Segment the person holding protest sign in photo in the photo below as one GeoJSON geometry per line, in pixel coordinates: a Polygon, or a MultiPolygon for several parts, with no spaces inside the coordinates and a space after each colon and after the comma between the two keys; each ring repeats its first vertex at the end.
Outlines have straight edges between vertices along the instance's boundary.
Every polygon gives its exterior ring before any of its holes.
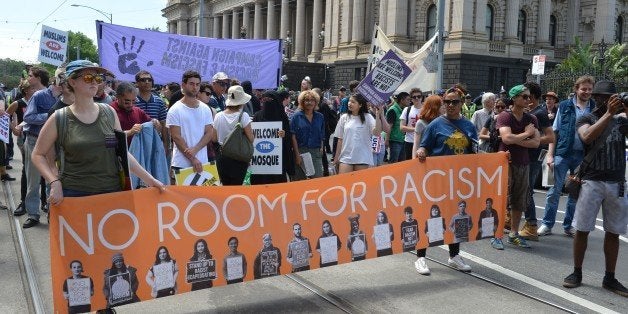
{"type": "Polygon", "coordinates": [[[293,273],[310,269],[309,259],[312,257],[312,252],[310,244],[309,239],[303,236],[302,235],[302,226],[298,223],[293,223],[293,232],[294,238],[289,242],[286,255],[288,261],[292,266],[292,271],[293,273]]]}
{"type": "Polygon", "coordinates": [[[366,98],[360,94],[355,94],[350,97],[348,106],[349,111],[341,116],[337,124],[335,132],[335,136],[338,140],[334,161],[335,164],[339,165],[339,173],[345,173],[365,169],[373,165],[372,142],[372,136],[377,136],[381,134],[382,128],[383,111],[379,107],[375,109],[375,118],[368,113],[368,104],[366,98]]]}
{"type": "Polygon", "coordinates": [[[239,242],[238,238],[234,237],[230,237],[228,241],[229,250],[229,254],[224,257],[223,262],[223,274],[228,284],[238,283],[243,281],[247,273],[247,262],[246,258],[242,253],[238,252],[238,246],[239,242]]]}
{"type": "Polygon", "coordinates": [[[280,274],[281,260],[281,253],[278,247],[273,246],[271,234],[267,233],[262,236],[263,242],[263,247],[257,255],[254,261],[254,278],[256,279],[275,276],[280,274]]]}
{"type": "Polygon", "coordinates": [[[449,231],[454,232],[454,243],[468,242],[469,238],[469,233],[472,227],[473,227],[473,223],[470,215],[466,213],[466,201],[462,200],[458,202],[458,213],[453,216],[450,222],[449,231]]]}
{"type": "MultiPolygon", "coordinates": [[[[446,114],[435,119],[426,127],[421,138],[420,147],[417,151],[417,156],[420,162],[426,162],[426,156],[438,156],[453,155],[472,154],[477,152],[477,143],[478,137],[476,128],[472,123],[461,115],[462,99],[466,93],[463,87],[458,84],[445,92],[443,102],[446,107],[446,114]]],[[[450,257],[447,263],[452,267],[465,272],[471,271],[471,267],[465,263],[459,255],[460,247],[459,243],[449,244],[449,253],[450,257]]],[[[426,249],[416,251],[420,259],[414,264],[420,274],[429,274],[429,270],[425,262],[426,249]],[[421,269],[417,268],[421,265],[421,269]]]]}
{"type": "Polygon", "coordinates": [[[401,230],[402,244],[403,252],[408,252],[416,249],[416,246],[419,240],[418,225],[417,220],[412,217],[413,213],[412,207],[408,206],[404,210],[405,220],[401,224],[401,230]]]}
{"type": "Polygon", "coordinates": [[[383,256],[392,255],[392,242],[394,239],[394,233],[392,224],[389,222],[387,214],[381,209],[377,214],[376,220],[376,224],[374,227],[374,232],[372,237],[374,238],[378,257],[383,256]]]}
{"type": "Polygon", "coordinates": [[[366,256],[366,252],[368,251],[368,245],[365,233],[360,229],[359,222],[360,214],[356,214],[349,217],[350,227],[351,231],[348,237],[347,248],[351,251],[351,255],[352,261],[364,260],[366,256]]]}
{"type": "Polygon", "coordinates": [[[336,265],[338,264],[338,252],[342,246],[342,244],[338,235],[334,233],[332,226],[329,220],[324,220],[322,224],[322,233],[318,240],[317,244],[316,249],[320,254],[320,262],[319,264],[321,268],[336,265]]]}
{"type": "Polygon", "coordinates": [[[114,306],[118,306],[137,302],[141,302],[136,292],[139,286],[139,282],[137,276],[137,269],[129,265],[126,265],[122,253],[117,253],[112,256],[112,266],[104,272],[104,283],[103,292],[107,302],[107,310],[114,306]]]}
{"type": "Polygon", "coordinates": [[[154,298],[158,298],[173,295],[177,293],[177,287],[176,280],[178,273],[178,265],[176,264],[176,260],[172,259],[167,248],[164,246],[160,246],[156,253],[154,265],[147,272],[145,279],[148,284],[151,288],[151,296],[154,298]]]}
{"type": "Polygon", "coordinates": [[[68,313],[83,313],[91,311],[91,303],[90,299],[94,292],[94,287],[93,280],[89,277],[82,275],[83,271],[83,266],[81,261],[77,260],[70,261],[70,268],[73,274],[63,282],[63,295],[66,300],[68,300],[68,313]]]}
{"type": "Polygon", "coordinates": [[[215,262],[209,250],[207,243],[204,239],[198,239],[194,245],[194,253],[190,260],[191,264],[199,264],[194,262],[205,262],[203,265],[197,265],[203,267],[197,267],[194,269],[202,268],[206,271],[199,273],[190,274],[192,269],[188,265],[188,277],[191,275],[199,275],[206,280],[192,282],[191,291],[199,290],[209,288],[211,288],[213,285],[212,279],[216,279],[215,262]]]}

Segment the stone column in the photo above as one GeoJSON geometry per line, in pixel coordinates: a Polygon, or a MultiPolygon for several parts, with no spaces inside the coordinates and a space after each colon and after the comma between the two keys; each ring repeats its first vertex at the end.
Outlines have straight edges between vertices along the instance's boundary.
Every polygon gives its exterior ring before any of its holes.
{"type": "Polygon", "coordinates": [[[352,28],[351,44],[360,44],[364,43],[364,35],[365,13],[365,0],[354,0],[353,3],[352,28]]]}
{"type": "Polygon", "coordinates": [[[329,0],[327,1],[332,1],[332,24],[328,26],[326,24],[326,28],[331,26],[331,41],[330,46],[333,47],[337,47],[339,44],[339,39],[340,29],[339,25],[340,19],[339,13],[340,7],[340,0],[329,0]]]}
{"type": "Polygon", "coordinates": [[[220,16],[216,15],[214,16],[213,17],[213,38],[219,38],[220,34],[220,16]]]}
{"type": "Polygon", "coordinates": [[[294,47],[295,47],[293,59],[297,61],[305,61],[305,22],[306,18],[305,13],[305,0],[297,0],[296,15],[296,26],[294,40],[294,47]]]}
{"type": "Polygon", "coordinates": [[[394,16],[395,18],[391,19],[387,19],[386,34],[390,37],[405,37],[407,34],[407,24],[408,0],[388,0],[388,13],[391,17],[394,16]]]}
{"type": "Polygon", "coordinates": [[[289,1],[287,0],[281,0],[280,26],[280,37],[281,39],[285,39],[290,28],[290,12],[289,1]]]}
{"type": "Polygon", "coordinates": [[[487,0],[477,0],[476,5],[476,17],[475,30],[476,34],[478,34],[480,38],[484,36],[484,35],[489,36],[486,32],[486,22],[487,4],[487,0]]]}
{"type": "Polygon", "coordinates": [[[267,25],[266,29],[267,33],[266,39],[276,39],[277,37],[276,33],[275,8],[275,0],[268,0],[267,19],[267,25]]]}
{"type": "Polygon", "coordinates": [[[233,8],[232,13],[231,34],[231,38],[234,39],[239,39],[240,37],[240,29],[239,22],[238,9],[237,8],[233,8]]]}
{"type": "Polygon", "coordinates": [[[616,6],[616,0],[597,0],[596,21],[594,31],[594,37],[593,42],[597,44],[603,40],[607,43],[613,43],[615,36],[615,23],[617,19],[615,14],[616,6]]]}
{"type": "Polygon", "coordinates": [[[243,13],[242,24],[244,28],[245,28],[247,33],[246,38],[251,38],[251,34],[250,19],[250,6],[246,4],[243,7],[243,13]]]}
{"type": "Polygon", "coordinates": [[[378,25],[383,32],[386,33],[388,12],[388,0],[380,0],[379,5],[379,18],[378,25]]]}
{"type": "Polygon", "coordinates": [[[353,16],[353,7],[350,0],[345,0],[341,1],[342,9],[343,15],[342,13],[341,33],[340,40],[340,44],[349,44],[351,41],[352,29],[351,31],[352,26],[351,19],[347,18],[353,16]]]}
{"type": "Polygon", "coordinates": [[[579,12],[580,10],[580,0],[571,0],[567,2],[567,15],[565,20],[567,24],[565,35],[565,45],[571,45],[575,43],[574,38],[576,36],[578,36],[579,31],[578,27],[580,20],[579,12]]]}
{"type": "Polygon", "coordinates": [[[228,11],[224,11],[222,14],[222,37],[223,39],[227,39],[230,38],[229,33],[230,28],[229,25],[229,13],[228,11]]]}
{"type": "Polygon", "coordinates": [[[256,39],[262,39],[263,30],[262,27],[263,18],[262,15],[262,5],[261,0],[259,0],[255,2],[254,15],[254,30],[253,34],[254,34],[253,38],[256,39]]]}
{"type": "Polygon", "coordinates": [[[332,0],[326,0],[325,5],[325,23],[324,36],[323,48],[327,48],[330,47],[331,39],[331,34],[330,30],[332,25],[332,15],[333,9],[332,4],[332,0]]]}
{"type": "Polygon", "coordinates": [[[311,39],[312,45],[312,49],[311,54],[309,60],[314,62],[320,59],[321,51],[321,47],[322,43],[319,37],[321,30],[322,32],[323,11],[323,7],[322,0],[313,0],[312,26],[312,35],[311,39]]]}
{"type": "Polygon", "coordinates": [[[179,19],[176,23],[177,23],[177,29],[176,33],[182,35],[186,35],[187,33],[187,21],[183,19],[179,19]]]}
{"type": "Polygon", "coordinates": [[[545,47],[549,46],[549,35],[550,31],[549,26],[552,7],[551,6],[551,0],[539,0],[538,14],[537,29],[537,33],[536,44],[541,47],[545,47]]]}
{"type": "Polygon", "coordinates": [[[510,0],[505,4],[507,5],[505,23],[505,27],[504,40],[512,42],[518,42],[517,34],[518,20],[519,16],[520,4],[520,0],[510,0]]]}
{"type": "Polygon", "coordinates": [[[473,23],[471,18],[468,18],[469,12],[473,12],[473,0],[453,0],[452,8],[453,8],[450,34],[450,38],[464,38],[468,36],[472,36],[473,30],[473,23]],[[467,18],[464,18],[466,14],[467,18]]]}

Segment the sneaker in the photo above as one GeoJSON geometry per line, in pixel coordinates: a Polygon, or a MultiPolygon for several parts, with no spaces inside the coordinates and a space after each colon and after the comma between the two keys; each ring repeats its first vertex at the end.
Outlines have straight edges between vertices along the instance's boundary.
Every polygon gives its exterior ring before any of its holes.
{"type": "Polygon", "coordinates": [[[504,221],[504,231],[505,233],[509,233],[511,228],[511,215],[510,211],[507,211],[506,213],[506,217],[504,221]]]}
{"type": "Polygon", "coordinates": [[[15,217],[21,216],[25,214],[26,214],[26,210],[24,204],[22,203],[20,203],[14,211],[13,214],[13,216],[17,216],[15,217]]]}
{"type": "Polygon", "coordinates": [[[9,176],[11,175],[6,174],[2,174],[1,176],[0,174],[0,180],[4,182],[5,181],[15,181],[16,179],[16,178],[9,176]]]}
{"type": "Polygon", "coordinates": [[[603,281],[603,288],[604,288],[617,294],[626,297],[628,297],[628,289],[621,284],[616,278],[611,279],[607,279],[606,276],[603,281]]]}
{"type": "Polygon", "coordinates": [[[508,241],[507,241],[509,244],[524,248],[530,248],[532,247],[528,245],[525,239],[518,235],[514,236],[515,237],[508,236],[508,241]]]}
{"type": "Polygon", "coordinates": [[[573,237],[575,236],[576,229],[574,227],[571,227],[564,229],[564,233],[566,236],[573,237]]]}
{"type": "Polygon", "coordinates": [[[33,218],[29,218],[24,222],[23,227],[25,229],[27,229],[35,226],[39,224],[41,222],[37,219],[33,218]]]}
{"type": "Polygon", "coordinates": [[[579,287],[581,284],[582,280],[582,276],[581,274],[579,275],[574,272],[574,273],[571,274],[564,279],[563,286],[567,288],[572,288],[579,287]]]}
{"type": "Polygon", "coordinates": [[[552,233],[551,228],[550,228],[544,224],[540,224],[542,225],[537,229],[537,234],[538,236],[542,236],[551,235],[552,233]]]}
{"type": "Polygon", "coordinates": [[[502,240],[499,238],[492,238],[490,241],[492,247],[498,250],[504,250],[504,246],[502,240]]]}
{"type": "Polygon", "coordinates": [[[519,235],[523,238],[527,240],[534,241],[539,241],[538,236],[537,230],[537,226],[535,225],[530,224],[526,221],[524,224],[523,228],[519,231],[519,235]]]}
{"type": "Polygon", "coordinates": [[[419,274],[426,275],[430,275],[430,271],[427,265],[425,257],[420,257],[414,262],[415,268],[419,274]]]}
{"type": "Polygon", "coordinates": [[[464,272],[470,272],[471,270],[471,266],[467,265],[459,255],[457,255],[452,258],[450,257],[448,261],[449,266],[450,266],[464,272]]]}

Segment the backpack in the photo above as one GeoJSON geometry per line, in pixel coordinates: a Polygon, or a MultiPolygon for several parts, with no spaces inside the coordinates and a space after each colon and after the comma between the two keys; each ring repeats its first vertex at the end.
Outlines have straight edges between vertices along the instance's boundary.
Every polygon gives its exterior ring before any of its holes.
{"type": "Polygon", "coordinates": [[[499,130],[499,129],[496,128],[496,117],[494,116],[490,117],[489,134],[490,138],[488,142],[488,151],[486,152],[498,152],[501,141],[499,130]]]}

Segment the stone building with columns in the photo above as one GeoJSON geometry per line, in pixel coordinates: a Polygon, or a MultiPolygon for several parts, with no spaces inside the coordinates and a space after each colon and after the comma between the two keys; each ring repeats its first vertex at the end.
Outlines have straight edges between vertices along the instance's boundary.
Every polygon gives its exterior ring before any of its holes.
{"type": "MultiPolygon", "coordinates": [[[[436,30],[436,0],[170,0],[162,11],[167,20],[168,32],[216,38],[284,39],[285,71],[312,71],[314,85],[338,87],[354,79],[360,80],[366,73],[373,27],[377,23],[395,45],[405,51],[416,51],[436,30]]],[[[547,56],[550,67],[566,56],[576,36],[586,43],[599,43],[603,40],[608,43],[627,41],[628,0],[445,0],[445,60],[443,86],[449,86],[456,82],[466,83],[472,93],[488,90],[498,90],[500,86],[511,86],[524,80],[531,66],[532,56],[541,52],[547,56]]],[[[305,73],[293,73],[294,81],[291,85],[297,86],[305,73]]]]}

